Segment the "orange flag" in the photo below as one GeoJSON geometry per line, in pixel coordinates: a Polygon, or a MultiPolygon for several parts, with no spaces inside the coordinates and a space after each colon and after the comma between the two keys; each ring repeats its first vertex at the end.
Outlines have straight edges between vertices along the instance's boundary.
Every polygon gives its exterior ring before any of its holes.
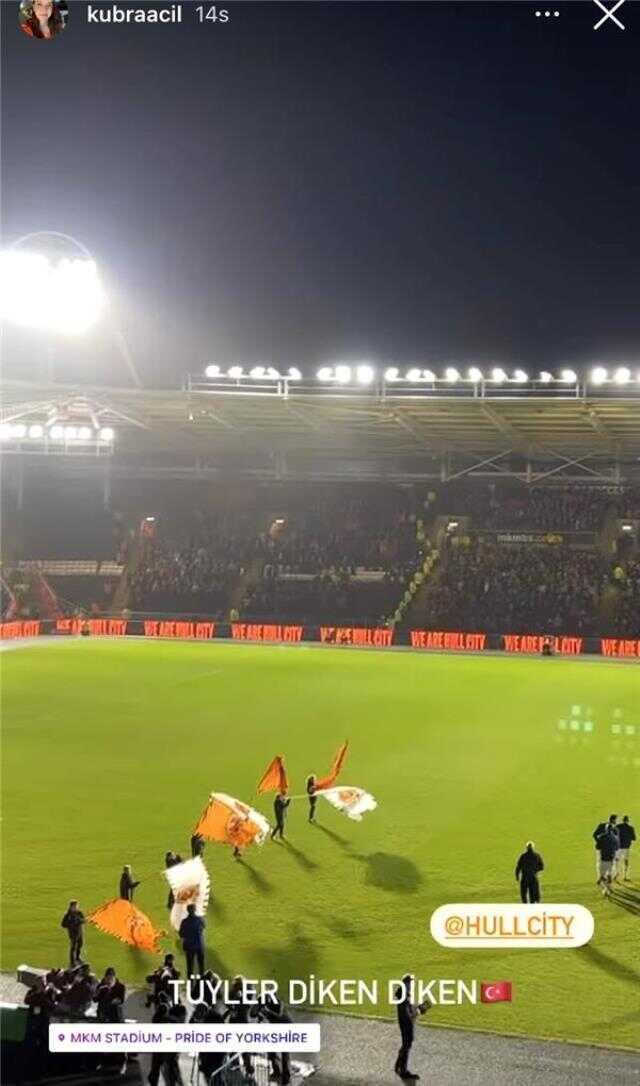
{"type": "Polygon", "coordinates": [[[262,793],[272,791],[276,791],[286,794],[289,788],[288,780],[286,770],[284,764],[283,756],[276,756],[271,762],[267,768],[257,787],[257,793],[262,793]]]}
{"type": "Polygon", "coordinates": [[[329,788],[334,784],[343,766],[346,757],[349,741],[347,740],[342,745],[337,752],[334,758],[330,772],[326,777],[316,781],[315,789],[316,791],[329,788]]]}
{"type": "Polygon", "coordinates": [[[156,930],[150,919],[132,903],[124,899],[117,898],[106,903],[95,910],[88,916],[88,920],[100,930],[115,937],[133,947],[158,953],[162,950],[159,941],[166,932],[156,930]]]}
{"type": "Polygon", "coordinates": [[[212,793],[208,804],[201,816],[193,832],[207,839],[230,845],[239,848],[244,848],[253,843],[260,845],[269,837],[270,825],[264,816],[239,800],[222,793],[212,793]]]}

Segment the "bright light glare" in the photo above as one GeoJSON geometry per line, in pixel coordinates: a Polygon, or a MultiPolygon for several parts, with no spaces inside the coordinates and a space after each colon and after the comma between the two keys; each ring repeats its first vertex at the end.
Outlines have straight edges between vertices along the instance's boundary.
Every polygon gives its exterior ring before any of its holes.
{"type": "Polygon", "coordinates": [[[445,376],[446,380],[450,383],[454,383],[458,381],[460,377],[458,370],[453,367],[448,367],[445,371],[445,376]]]}
{"type": "Polygon", "coordinates": [[[569,384],[577,382],[577,376],[574,370],[567,369],[563,369],[561,372],[561,380],[565,383],[569,384]]]}
{"type": "Polygon", "coordinates": [[[521,369],[515,369],[513,376],[513,380],[518,383],[526,383],[529,379],[527,373],[521,369]]]}
{"type": "Polygon", "coordinates": [[[7,440],[11,438],[11,426],[5,422],[4,424],[0,424],[0,440],[7,440]]]}
{"type": "Polygon", "coordinates": [[[78,429],[77,436],[79,440],[85,441],[89,441],[92,437],[92,431],[88,426],[83,426],[78,429]]]}
{"type": "Polygon", "coordinates": [[[52,440],[62,440],[64,437],[64,428],[59,425],[53,425],[49,431],[49,435],[52,440]]]}
{"type": "Polygon", "coordinates": [[[272,366],[269,366],[266,371],[266,376],[270,379],[276,380],[280,378],[280,372],[272,366]]]}
{"type": "Polygon", "coordinates": [[[243,375],[243,371],[241,366],[232,366],[228,371],[228,377],[232,379],[241,379],[243,375]]]}
{"type": "Polygon", "coordinates": [[[46,256],[27,251],[5,250],[0,255],[0,317],[18,325],[55,331],[70,335],[84,333],[97,321],[104,306],[104,295],[94,262],[83,258],[64,258],[53,264],[46,256]]]}
{"type": "Polygon", "coordinates": [[[100,440],[107,442],[113,441],[115,435],[113,429],[109,427],[104,427],[99,430],[98,436],[100,440]]]}
{"type": "Polygon", "coordinates": [[[21,438],[25,437],[27,432],[27,428],[25,424],[19,423],[11,426],[11,436],[15,438],[21,438]]]}
{"type": "Polygon", "coordinates": [[[254,379],[261,379],[265,377],[265,366],[258,366],[251,369],[250,373],[250,377],[254,379]]]}
{"type": "Polygon", "coordinates": [[[385,381],[389,382],[393,382],[398,380],[400,375],[397,367],[390,367],[385,370],[384,377],[385,381]]]}
{"type": "Polygon", "coordinates": [[[361,365],[357,367],[356,373],[358,384],[365,385],[371,384],[375,376],[373,368],[368,365],[361,365]]]}
{"type": "Polygon", "coordinates": [[[626,384],[631,378],[631,374],[630,370],[626,367],[619,367],[614,374],[614,381],[618,384],[626,384]]]}
{"type": "Polygon", "coordinates": [[[421,375],[420,370],[416,368],[413,368],[408,371],[406,375],[406,379],[411,382],[415,382],[420,380],[421,375]]]}
{"type": "Polygon", "coordinates": [[[552,382],[553,378],[552,374],[547,371],[542,371],[539,376],[540,382],[544,384],[548,384],[552,382]]]}
{"type": "Polygon", "coordinates": [[[507,379],[507,375],[503,369],[499,367],[494,367],[491,374],[492,378],[495,383],[499,383],[503,382],[507,379]]]}
{"type": "Polygon", "coordinates": [[[319,369],[317,373],[317,377],[319,381],[326,382],[331,381],[332,377],[332,369],[326,366],[319,369]]]}
{"type": "Polygon", "coordinates": [[[602,367],[595,367],[591,373],[591,382],[595,385],[600,385],[604,383],[607,379],[608,375],[606,369],[602,367]]]}
{"type": "Polygon", "coordinates": [[[471,367],[468,371],[468,378],[475,383],[482,381],[483,377],[482,371],[476,367],[471,367]]]}
{"type": "Polygon", "coordinates": [[[215,378],[220,376],[220,366],[213,364],[209,364],[205,369],[205,376],[209,378],[215,378]]]}
{"type": "Polygon", "coordinates": [[[334,378],[337,383],[342,384],[347,384],[351,379],[351,368],[346,365],[339,365],[335,367],[334,378]]]}
{"type": "Polygon", "coordinates": [[[302,376],[301,371],[295,367],[290,367],[288,371],[288,375],[289,379],[294,380],[301,380],[302,376]]]}
{"type": "Polygon", "coordinates": [[[430,370],[426,369],[422,371],[422,379],[428,382],[435,382],[436,378],[435,374],[430,370]]]}
{"type": "Polygon", "coordinates": [[[28,436],[32,439],[37,439],[42,438],[43,434],[43,429],[42,425],[34,424],[29,427],[28,436]]]}
{"type": "Polygon", "coordinates": [[[75,440],[78,436],[77,428],[74,426],[68,426],[64,428],[64,435],[66,440],[75,440]]]}

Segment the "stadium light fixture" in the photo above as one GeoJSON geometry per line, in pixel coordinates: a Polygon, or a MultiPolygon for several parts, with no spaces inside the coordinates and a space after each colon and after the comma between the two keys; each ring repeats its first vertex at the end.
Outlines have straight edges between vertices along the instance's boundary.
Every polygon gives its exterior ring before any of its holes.
{"type": "Polygon", "coordinates": [[[230,379],[239,380],[243,377],[243,370],[241,366],[233,366],[229,368],[227,375],[230,379]]]}
{"type": "Polygon", "coordinates": [[[394,382],[398,380],[400,376],[399,371],[397,367],[390,367],[385,370],[384,376],[384,380],[388,382],[394,382]]]}
{"type": "Polygon", "coordinates": [[[594,367],[590,376],[591,383],[595,385],[601,385],[606,382],[608,378],[608,374],[606,369],[602,367],[594,367]]]}
{"type": "Polygon", "coordinates": [[[373,382],[375,375],[374,369],[370,365],[364,364],[358,366],[356,370],[356,378],[359,385],[368,385],[373,382]]]}
{"type": "Polygon", "coordinates": [[[460,376],[459,372],[456,368],[452,367],[447,367],[445,371],[445,376],[446,380],[450,383],[455,383],[459,380],[460,376]]]}
{"type": "Polygon", "coordinates": [[[205,369],[205,377],[212,379],[219,377],[221,374],[221,370],[219,365],[213,364],[208,364],[205,369]]]}
{"type": "Polygon", "coordinates": [[[100,440],[109,443],[113,441],[115,436],[114,430],[110,427],[104,427],[99,430],[98,436],[100,440]]]}
{"type": "Polygon", "coordinates": [[[631,373],[628,367],[618,367],[614,374],[614,379],[615,383],[620,385],[625,384],[629,382],[631,378],[631,373]]]}
{"type": "Polygon", "coordinates": [[[408,370],[406,374],[406,379],[411,382],[416,382],[420,380],[421,376],[421,371],[415,367],[408,370]]]}
{"type": "Polygon", "coordinates": [[[351,381],[352,374],[351,367],[347,365],[336,365],[334,373],[334,379],[338,384],[345,385],[351,381]]]}
{"type": "Polygon", "coordinates": [[[44,433],[44,429],[42,425],[38,424],[30,425],[28,432],[29,439],[41,439],[44,433]]]}
{"type": "Polygon", "coordinates": [[[64,439],[64,428],[60,425],[53,425],[49,431],[49,437],[55,441],[64,439]]]}
{"type": "Polygon", "coordinates": [[[570,384],[575,384],[577,381],[577,375],[574,370],[568,369],[563,369],[561,372],[560,378],[563,383],[570,384]]]}
{"type": "Polygon", "coordinates": [[[10,435],[11,437],[20,439],[25,437],[27,433],[27,425],[20,423],[18,423],[11,426],[10,431],[10,435]]]}
{"type": "Polygon", "coordinates": [[[105,300],[94,260],[67,256],[55,262],[44,254],[13,248],[0,252],[0,317],[21,326],[49,330],[71,335],[83,333],[96,323],[104,307],[105,300]]]}
{"type": "Polygon", "coordinates": [[[502,383],[507,379],[507,375],[503,369],[499,367],[493,367],[491,374],[492,381],[495,383],[502,383]]]}
{"type": "Polygon", "coordinates": [[[250,377],[254,379],[263,379],[266,375],[266,371],[264,366],[257,366],[252,368],[250,372],[250,377]]]}
{"type": "Polygon", "coordinates": [[[539,378],[540,382],[544,384],[550,384],[553,380],[553,376],[550,372],[546,371],[541,371],[539,378]]]}
{"type": "Polygon", "coordinates": [[[64,436],[66,440],[73,440],[77,439],[78,435],[78,429],[74,426],[66,426],[64,429],[64,436]]]}
{"type": "Polygon", "coordinates": [[[331,381],[332,377],[332,368],[324,366],[320,368],[317,372],[317,379],[323,382],[327,382],[331,381]]]}
{"type": "Polygon", "coordinates": [[[5,423],[0,424],[0,440],[3,441],[11,439],[11,428],[9,424],[5,423]]]}
{"type": "Polygon", "coordinates": [[[523,384],[528,382],[529,378],[527,373],[521,369],[516,369],[513,374],[513,379],[515,383],[523,384]]]}
{"type": "Polygon", "coordinates": [[[93,431],[89,427],[85,426],[81,426],[78,430],[77,436],[79,440],[84,441],[90,441],[93,435],[93,431]]]}
{"type": "Polygon", "coordinates": [[[482,372],[479,368],[475,367],[471,367],[468,371],[468,379],[474,383],[478,383],[483,380],[483,376],[482,372]]]}
{"type": "Polygon", "coordinates": [[[436,379],[435,373],[428,369],[424,369],[421,376],[424,381],[433,383],[436,379]]]}
{"type": "Polygon", "coordinates": [[[287,375],[290,380],[302,380],[302,373],[298,368],[294,367],[290,367],[287,375]]]}

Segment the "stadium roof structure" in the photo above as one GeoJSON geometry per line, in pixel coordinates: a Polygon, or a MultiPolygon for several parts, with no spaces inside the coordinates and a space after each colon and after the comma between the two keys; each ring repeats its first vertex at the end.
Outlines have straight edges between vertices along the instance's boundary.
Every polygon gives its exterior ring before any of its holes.
{"type": "Polygon", "coordinates": [[[51,422],[91,420],[95,427],[112,427],[116,438],[108,451],[112,471],[152,477],[215,476],[229,473],[264,478],[389,478],[397,481],[436,478],[444,481],[463,475],[517,477],[530,483],[555,478],[614,482],[638,476],[640,455],[640,388],[590,390],[576,382],[575,388],[506,386],[494,389],[461,387],[319,387],[308,381],[188,381],[182,390],[143,389],[2,381],[2,452],[27,455],[104,456],[107,449],[73,439],[57,445],[47,439],[51,422]],[[27,435],[41,431],[44,436],[34,441],[27,435]]]}

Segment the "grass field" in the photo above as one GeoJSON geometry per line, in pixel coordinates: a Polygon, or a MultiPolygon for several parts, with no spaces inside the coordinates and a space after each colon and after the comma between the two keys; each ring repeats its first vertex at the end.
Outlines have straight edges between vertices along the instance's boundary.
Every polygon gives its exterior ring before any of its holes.
{"type": "MultiPolygon", "coordinates": [[[[229,792],[271,813],[270,796],[255,802],[255,782],[274,753],[285,753],[294,791],[301,791],[306,773],[324,772],[343,737],[352,742],[342,781],[370,789],[380,806],[357,825],[320,801],[318,828],[307,826],[305,801],[291,804],[288,845],[267,844],[237,864],[225,847],[208,844],[205,857],[215,888],[208,919],[208,963],[226,975],[348,977],[389,979],[411,968],[420,976],[513,981],[514,1003],[436,1008],[429,1017],[436,1023],[632,1047],[637,1045],[640,990],[639,917],[595,893],[592,828],[612,810],[640,818],[640,673],[638,667],[586,661],[434,655],[321,648],[108,641],[39,645],[4,654],[2,663],[3,771],[3,970],[25,961],[46,966],[65,962],[68,946],[59,921],[70,897],[77,896],[85,912],[115,895],[122,863],[130,861],[143,881],[135,900],[161,927],[167,925],[163,856],[170,847],[187,856],[190,830],[212,789],[229,792]],[[586,904],[596,916],[592,944],[577,950],[453,951],[436,946],[427,931],[431,910],[446,901],[516,901],[515,860],[528,836],[544,855],[543,900],[586,904]]],[[[96,972],[113,963],[127,981],[141,980],[154,961],[87,927],[86,954],[96,972]]],[[[637,845],[634,890],[640,898],[640,849],[637,845]]]]}

